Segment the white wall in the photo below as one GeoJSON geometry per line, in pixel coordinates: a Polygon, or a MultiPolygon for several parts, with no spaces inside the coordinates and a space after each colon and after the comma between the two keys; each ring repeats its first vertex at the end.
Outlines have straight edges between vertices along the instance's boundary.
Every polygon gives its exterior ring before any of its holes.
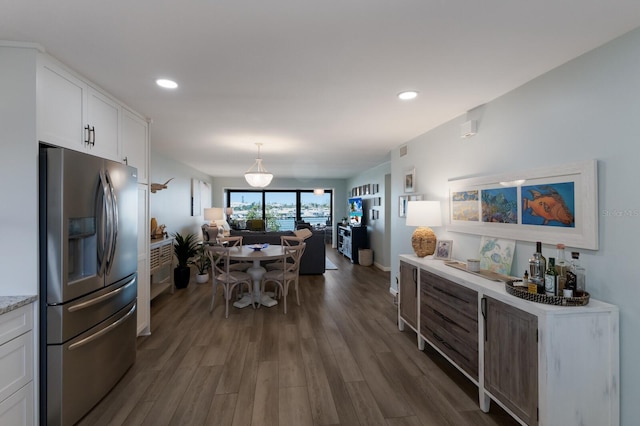
{"type": "Polygon", "coordinates": [[[37,49],[23,49],[0,46],[0,199],[2,203],[0,210],[0,235],[2,239],[0,246],[0,271],[2,271],[2,283],[0,287],[0,295],[31,295],[38,294],[38,159],[38,146],[36,136],[36,71],[37,49]]]}
{"type": "Polygon", "coordinates": [[[385,195],[388,189],[385,177],[391,173],[391,162],[386,162],[378,166],[370,169],[348,180],[347,185],[348,194],[343,201],[346,207],[347,199],[350,195],[351,188],[369,184],[376,184],[380,187],[378,194],[362,195],[363,201],[364,214],[366,218],[365,223],[368,229],[369,248],[373,249],[374,260],[374,264],[381,269],[389,271],[391,265],[390,256],[390,229],[387,225],[387,220],[389,216],[389,212],[392,211],[385,195]],[[373,208],[377,209],[380,217],[376,220],[371,220],[369,211],[373,208]],[[373,207],[373,198],[381,198],[380,206],[373,207]]]}
{"type": "MultiPolygon", "coordinates": [[[[402,190],[402,172],[415,164],[417,192],[426,194],[428,199],[440,199],[445,207],[444,218],[448,217],[447,193],[448,179],[531,169],[589,159],[598,159],[599,177],[599,251],[580,250],[582,263],[587,268],[587,288],[593,297],[620,306],[621,380],[621,419],[623,425],[635,424],[640,416],[640,369],[636,366],[640,355],[640,289],[638,268],[635,264],[640,238],[640,199],[634,186],[640,181],[640,150],[637,127],[640,115],[640,29],[582,56],[544,75],[501,97],[408,142],[409,155],[400,158],[398,149],[392,151],[392,199],[396,201],[402,190]],[[467,140],[460,139],[460,124],[471,118],[478,120],[478,134],[467,140]],[[604,215],[605,210],[619,215],[604,215]]],[[[398,273],[398,253],[412,253],[410,238],[413,228],[405,227],[404,220],[392,215],[392,270],[390,284],[393,291],[398,273]]],[[[461,260],[477,255],[480,237],[458,233],[448,233],[445,228],[435,228],[438,238],[454,239],[453,256],[461,260]]],[[[534,251],[534,242],[518,242],[512,273],[521,274],[528,266],[527,260],[534,251]]],[[[552,246],[544,246],[543,251],[547,256],[556,254],[552,246]]]]}
{"type": "MultiPolygon", "coordinates": [[[[167,226],[166,230],[170,235],[176,232],[183,234],[194,233],[201,239],[201,225],[205,222],[202,213],[198,216],[191,216],[191,179],[196,178],[202,181],[212,184],[212,178],[184,164],[162,156],[153,150],[153,143],[152,141],[150,173],[150,182],[157,183],[163,183],[173,178],[166,189],[150,194],[150,217],[157,219],[159,225],[163,224],[167,226]]],[[[151,128],[151,134],[153,139],[153,132],[151,128]]]]}

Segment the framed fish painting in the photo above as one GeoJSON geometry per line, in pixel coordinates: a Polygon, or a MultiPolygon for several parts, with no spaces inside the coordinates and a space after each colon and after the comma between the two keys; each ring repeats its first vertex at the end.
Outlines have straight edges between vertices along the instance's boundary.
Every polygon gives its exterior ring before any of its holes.
{"type": "Polygon", "coordinates": [[[524,241],[541,241],[547,244],[563,243],[570,247],[597,250],[598,243],[597,160],[590,160],[581,162],[503,174],[460,179],[449,179],[449,220],[447,224],[447,231],[459,232],[524,241]]]}

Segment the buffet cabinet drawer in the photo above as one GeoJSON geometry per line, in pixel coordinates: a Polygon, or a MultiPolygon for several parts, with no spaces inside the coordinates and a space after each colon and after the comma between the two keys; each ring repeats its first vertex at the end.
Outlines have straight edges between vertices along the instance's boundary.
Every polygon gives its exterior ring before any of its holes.
{"type": "Polygon", "coordinates": [[[471,321],[477,322],[478,314],[478,293],[475,291],[462,286],[433,274],[424,270],[420,270],[420,280],[422,292],[427,294],[430,302],[448,306],[454,311],[467,318],[471,321]]]}
{"type": "Polygon", "coordinates": [[[421,318],[421,335],[433,345],[446,355],[456,364],[476,380],[478,380],[478,353],[477,346],[474,348],[454,335],[450,333],[445,329],[433,323],[423,315],[421,318]]]}
{"type": "Polygon", "coordinates": [[[421,269],[420,274],[420,332],[423,337],[440,350],[477,381],[478,377],[478,297],[477,291],[471,290],[421,269]]]}

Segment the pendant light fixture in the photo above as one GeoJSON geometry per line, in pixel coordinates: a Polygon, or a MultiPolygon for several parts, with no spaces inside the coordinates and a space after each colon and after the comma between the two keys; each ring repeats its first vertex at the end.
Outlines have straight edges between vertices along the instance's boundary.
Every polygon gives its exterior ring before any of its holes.
{"type": "Polygon", "coordinates": [[[273,174],[266,171],[262,165],[262,160],[260,156],[260,147],[263,143],[255,143],[258,147],[258,157],[253,165],[246,171],[244,175],[247,182],[250,186],[259,188],[263,188],[269,185],[273,177],[273,174]]]}

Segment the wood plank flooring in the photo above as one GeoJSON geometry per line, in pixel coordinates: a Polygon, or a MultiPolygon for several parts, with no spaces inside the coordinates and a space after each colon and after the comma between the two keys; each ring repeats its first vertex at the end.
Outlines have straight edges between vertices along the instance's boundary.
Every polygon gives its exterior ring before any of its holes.
{"type": "Polygon", "coordinates": [[[79,425],[275,425],[288,426],[351,425],[422,426],[449,425],[517,425],[515,421],[493,403],[489,414],[480,412],[476,387],[432,349],[418,350],[414,331],[398,332],[395,304],[389,290],[389,274],[372,267],[355,266],[328,246],[327,255],[339,268],[318,276],[302,276],[300,283],[301,307],[296,304],[293,289],[288,298],[288,312],[284,316],[281,304],[271,308],[230,308],[229,318],[225,320],[223,300],[219,293],[213,314],[208,313],[212,286],[190,283],[187,289],[161,295],[152,302],[152,335],[138,338],[137,361],[113,390],[81,421],[79,425]]]}

